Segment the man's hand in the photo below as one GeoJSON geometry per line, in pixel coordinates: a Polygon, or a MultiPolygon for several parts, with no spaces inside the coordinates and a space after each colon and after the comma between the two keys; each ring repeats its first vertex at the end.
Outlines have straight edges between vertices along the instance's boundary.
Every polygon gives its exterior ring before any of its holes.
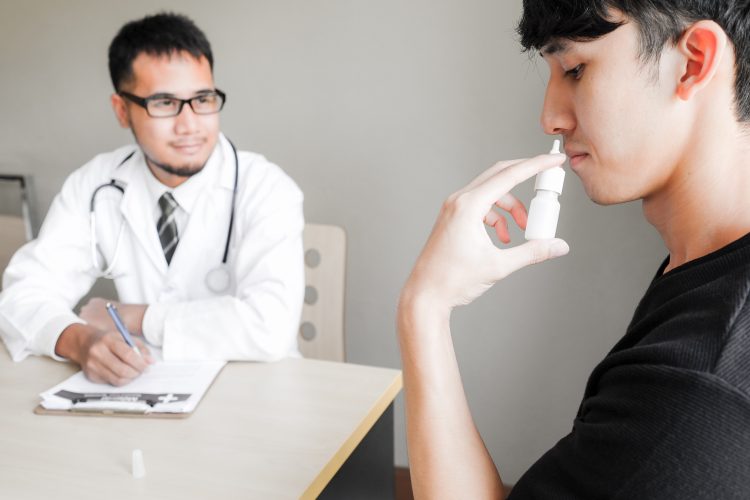
{"type": "Polygon", "coordinates": [[[565,161],[565,155],[541,155],[533,159],[502,162],[484,172],[464,188],[450,196],[444,204],[429,238],[402,293],[402,297],[428,297],[433,305],[444,311],[459,305],[467,304],[481,295],[497,281],[523,267],[569,253],[568,245],[560,239],[530,241],[514,248],[501,249],[495,246],[485,230],[484,224],[493,227],[499,239],[504,243],[510,243],[506,218],[495,210],[499,208],[509,213],[517,224],[524,230],[527,222],[526,208],[510,192],[516,185],[543,170],[560,165],[565,161]]]}
{"type": "Polygon", "coordinates": [[[79,364],[87,377],[94,382],[101,383],[108,383],[115,386],[123,386],[139,376],[153,360],[147,347],[140,339],[134,339],[143,356],[139,356],[137,352],[125,343],[120,334],[111,328],[106,331],[99,331],[88,325],[74,324],[67,327],[59,337],[55,350],[58,355],[69,359],[79,364]]]}
{"type": "Polygon", "coordinates": [[[138,335],[142,335],[142,324],[147,306],[136,304],[123,304],[118,302],[96,297],[89,300],[80,310],[79,317],[85,321],[91,326],[96,329],[102,331],[113,330],[114,324],[106,309],[106,303],[112,303],[116,307],[125,325],[129,332],[138,335]]]}
{"type": "Polygon", "coordinates": [[[566,159],[563,155],[545,155],[533,159],[499,163],[482,174],[466,187],[447,198],[431,234],[402,292],[398,313],[398,327],[403,366],[407,422],[407,439],[415,497],[435,499],[472,498],[504,498],[502,481],[474,423],[462,385],[450,331],[450,314],[454,306],[469,303],[507,275],[525,266],[568,253],[568,245],[561,240],[532,241],[513,248],[499,249],[489,237],[484,224],[493,227],[502,243],[510,243],[506,220],[495,208],[507,211],[521,228],[525,228],[527,215],[523,204],[509,193],[512,188],[540,171],[559,165],[566,159]]]}

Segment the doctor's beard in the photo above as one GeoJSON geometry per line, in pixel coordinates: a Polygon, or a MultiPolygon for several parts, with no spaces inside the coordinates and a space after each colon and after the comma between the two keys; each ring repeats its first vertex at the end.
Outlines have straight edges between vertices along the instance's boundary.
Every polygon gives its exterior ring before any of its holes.
{"type": "Polygon", "coordinates": [[[176,166],[158,162],[144,153],[144,155],[149,163],[170,174],[184,178],[188,178],[200,172],[206,165],[207,161],[199,165],[192,165],[176,166]]]}
{"type": "Polygon", "coordinates": [[[200,163],[186,163],[181,165],[177,165],[164,162],[158,161],[149,154],[148,149],[141,141],[138,134],[131,124],[131,132],[136,142],[139,146],[150,168],[157,168],[169,174],[186,179],[202,171],[210,158],[210,154],[200,163]]]}

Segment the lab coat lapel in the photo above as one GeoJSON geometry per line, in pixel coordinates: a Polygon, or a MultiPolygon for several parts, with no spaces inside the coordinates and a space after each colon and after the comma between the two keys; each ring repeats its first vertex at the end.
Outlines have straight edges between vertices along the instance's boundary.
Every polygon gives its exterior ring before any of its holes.
{"type": "Polygon", "coordinates": [[[221,263],[226,242],[231,210],[231,201],[235,170],[235,157],[233,151],[226,138],[221,133],[220,140],[221,154],[217,172],[213,172],[209,184],[196,201],[184,232],[176,249],[168,273],[170,279],[176,281],[187,278],[192,273],[184,273],[185,269],[195,270],[199,268],[213,269],[221,263]]]}
{"type": "Polygon", "coordinates": [[[167,264],[157,235],[155,221],[147,186],[145,181],[143,169],[147,168],[142,154],[139,150],[132,159],[120,167],[121,171],[117,172],[116,176],[127,184],[120,206],[120,210],[136,239],[143,248],[144,252],[158,269],[163,273],[167,273],[167,264]]]}

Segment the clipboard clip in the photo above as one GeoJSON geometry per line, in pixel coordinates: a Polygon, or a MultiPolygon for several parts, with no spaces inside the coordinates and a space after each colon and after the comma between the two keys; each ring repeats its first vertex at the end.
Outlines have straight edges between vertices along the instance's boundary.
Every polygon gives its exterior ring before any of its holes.
{"type": "Polygon", "coordinates": [[[82,413],[113,414],[117,413],[138,414],[149,414],[154,408],[143,402],[133,402],[131,403],[119,401],[81,401],[73,404],[69,411],[73,412],[82,413]]]}
{"type": "Polygon", "coordinates": [[[163,404],[186,401],[190,396],[190,394],[163,393],[159,394],[139,393],[80,393],[64,390],[60,390],[54,395],[71,401],[73,410],[88,411],[101,411],[106,408],[116,411],[123,411],[146,412],[153,410],[157,404],[163,404]]]}

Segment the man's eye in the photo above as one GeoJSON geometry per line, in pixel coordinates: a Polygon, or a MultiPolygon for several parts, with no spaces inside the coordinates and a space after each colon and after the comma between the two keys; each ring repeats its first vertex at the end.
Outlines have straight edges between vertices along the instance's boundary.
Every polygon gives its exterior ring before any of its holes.
{"type": "Polygon", "coordinates": [[[165,98],[163,99],[155,99],[150,102],[151,106],[157,107],[159,108],[168,107],[172,107],[174,106],[176,101],[172,99],[165,98]]]}
{"type": "Polygon", "coordinates": [[[578,78],[579,80],[582,75],[583,69],[584,68],[584,64],[580,64],[578,65],[572,69],[565,72],[565,75],[573,78],[577,80],[578,78]]]}
{"type": "Polygon", "coordinates": [[[207,95],[202,95],[195,98],[199,104],[210,104],[215,102],[216,98],[216,96],[211,94],[205,94],[207,95]]]}

